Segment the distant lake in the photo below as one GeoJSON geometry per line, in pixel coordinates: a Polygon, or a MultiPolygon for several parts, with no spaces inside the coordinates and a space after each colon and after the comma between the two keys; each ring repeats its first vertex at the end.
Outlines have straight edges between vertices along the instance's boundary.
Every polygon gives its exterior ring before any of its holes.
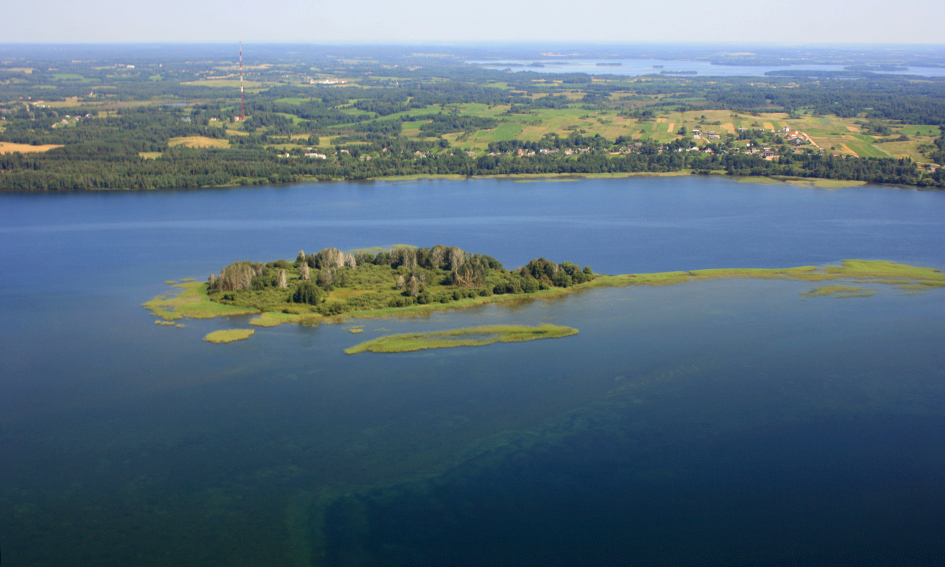
{"type": "Polygon", "coordinates": [[[878,186],[829,190],[691,176],[557,182],[496,180],[329,183],[214,190],[0,195],[0,548],[10,565],[657,565],[933,565],[945,563],[945,303],[945,289],[922,293],[878,284],[872,298],[803,298],[811,283],[770,280],[711,281],[677,286],[596,290],[567,297],[403,318],[258,329],[248,341],[216,346],[200,339],[211,330],[246,327],[249,317],[184,321],[184,328],[158,326],[139,304],[170,288],[163,281],[206,277],[234,260],[269,261],[332,246],[347,250],[380,245],[441,243],[492,255],[510,269],[537,257],[588,265],[599,273],[635,273],[720,267],[779,267],[836,263],[846,258],[883,259],[945,269],[945,192],[878,186]],[[581,333],[564,339],[392,355],[343,355],[343,349],[382,334],[505,323],[547,323],[575,326],[581,333]]]}
{"type": "MultiPolygon", "coordinates": [[[[479,60],[466,62],[492,69],[508,69],[514,72],[529,71],[544,73],[571,73],[606,74],[630,76],[638,76],[650,74],[673,73],[696,71],[695,76],[762,76],[771,71],[842,71],[846,65],[786,65],[780,66],[758,65],[715,65],[705,61],[660,60],[640,59],[603,60],[550,59],[546,60],[509,60],[497,61],[479,60]],[[536,63],[541,66],[531,66],[536,63]]],[[[906,71],[882,72],[892,74],[908,74],[933,77],[945,77],[945,68],[913,66],[906,71]]],[[[678,76],[692,76],[685,73],[678,76]]]]}

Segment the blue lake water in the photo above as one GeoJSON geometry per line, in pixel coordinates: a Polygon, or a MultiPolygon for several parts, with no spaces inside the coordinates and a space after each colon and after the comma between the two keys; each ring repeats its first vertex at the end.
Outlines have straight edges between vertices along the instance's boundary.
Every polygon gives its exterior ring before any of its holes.
{"type": "Polygon", "coordinates": [[[11,565],[935,565],[945,563],[945,364],[945,290],[917,293],[877,284],[872,298],[803,298],[809,282],[731,280],[665,287],[596,290],[563,298],[438,313],[427,318],[362,320],[363,334],[349,333],[350,323],[258,328],[249,341],[217,346],[200,340],[208,331],[246,326],[248,317],[185,322],[186,328],[157,326],[140,304],[167,289],[164,280],[205,277],[233,260],[269,261],[331,246],[346,249],[401,243],[453,245],[494,256],[510,268],[539,256],[591,266],[601,274],[723,267],[774,267],[834,263],[846,258],[882,259],[945,268],[945,193],[879,186],[832,190],[735,182],[725,178],[677,177],[518,183],[508,180],[335,183],[200,191],[0,195],[0,549],[11,565]],[[576,327],[580,334],[563,339],[392,355],[343,355],[344,348],[381,334],[486,324],[548,322],[576,327]]]}
{"type": "MultiPolygon", "coordinates": [[[[480,60],[466,62],[492,69],[508,69],[512,71],[532,71],[540,73],[583,73],[599,75],[605,74],[629,76],[637,76],[667,72],[683,72],[696,71],[695,76],[763,76],[770,71],[843,71],[846,65],[810,64],[806,65],[715,65],[707,61],[639,59],[609,60],[547,59],[545,60],[508,60],[496,61],[480,60]],[[529,66],[538,63],[542,66],[529,66]]],[[[945,68],[920,66],[910,66],[904,71],[883,71],[884,74],[905,74],[934,77],[945,77],[945,68]]]]}

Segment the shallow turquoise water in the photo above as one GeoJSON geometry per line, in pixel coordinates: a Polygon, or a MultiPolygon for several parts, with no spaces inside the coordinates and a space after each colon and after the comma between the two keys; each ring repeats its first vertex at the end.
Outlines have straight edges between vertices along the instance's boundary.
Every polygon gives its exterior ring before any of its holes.
{"type": "Polygon", "coordinates": [[[455,245],[494,256],[511,268],[539,256],[591,265],[599,273],[621,273],[716,267],[776,267],[833,262],[849,257],[886,259],[941,268],[945,265],[945,194],[879,186],[831,191],[694,178],[643,178],[528,184],[498,181],[321,184],[271,188],[119,194],[0,195],[0,463],[0,546],[11,564],[179,565],[590,564],[712,565],[935,564],[945,560],[939,535],[945,527],[945,357],[941,350],[944,290],[912,295],[882,285],[872,298],[802,298],[810,284],[770,281],[717,281],[662,288],[598,290],[558,300],[435,314],[427,319],[361,321],[366,331],[353,335],[341,325],[260,329],[246,342],[212,346],[199,339],[210,330],[243,326],[248,318],[188,321],[183,329],[156,326],[140,303],[165,290],[164,280],[204,276],[237,259],[270,260],[330,246],[346,249],[397,243],[455,245]],[[384,333],[503,323],[535,324],[545,322],[577,327],[581,334],[564,339],[394,355],[343,355],[344,348],[384,333]]]}

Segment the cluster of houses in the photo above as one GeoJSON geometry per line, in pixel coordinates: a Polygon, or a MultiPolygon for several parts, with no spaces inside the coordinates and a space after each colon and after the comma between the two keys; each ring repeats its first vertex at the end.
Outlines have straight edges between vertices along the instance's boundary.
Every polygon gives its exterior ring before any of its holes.
{"type": "MultiPolygon", "coordinates": [[[[81,117],[77,116],[73,117],[69,115],[65,115],[63,119],[51,125],[51,128],[55,128],[65,126],[71,123],[78,123],[81,117]]],[[[89,114],[86,114],[86,118],[90,116],[89,114]]]]}
{"type": "MultiPolygon", "coordinates": [[[[584,148],[569,148],[561,150],[557,148],[545,149],[539,149],[537,153],[541,155],[552,155],[562,153],[567,156],[590,153],[591,149],[589,146],[584,148]]],[[[490,152],[488,156],[496,156],[504,154],[519,156],[532,156],[536,155],[536,151],[519,149],[518,150],[506,152],[490,152]]],[[[474,152],[467,152],[466,153],[472,157],[476,156],[474,152]]]]}

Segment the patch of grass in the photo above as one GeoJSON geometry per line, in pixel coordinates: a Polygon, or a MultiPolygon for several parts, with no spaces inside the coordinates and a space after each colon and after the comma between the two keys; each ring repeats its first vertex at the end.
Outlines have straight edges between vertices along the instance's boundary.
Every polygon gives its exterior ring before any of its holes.
{"type": "Polygon", "coordinates": [[[212,332],[206,335],[203,340],[217,344],[228,343],[246,339],[253,335],[255,331],[251,329],[231,329],[229,330],[221,330],[212,332]]]}
{"type": "Polygon", "coordinates": [[[533,327],[518,325],[505,325],[483,326],[452,330],[392,335],[371,340],[345,350],[345,354],[355,354],[368,351],[382,353],[411,352],[429,349],[468,346],[483,346],[500,342],[519,342],[549,338],[559,338],[573,335],[578,333],[577,329],[549,324],[544,324],[533,327]]]}
{"type": "Polygon", "coordinates": [[[206,284],[197,282],[189,282],[175,284],[174,287],[182,290],[179,294],[173,297],[163,294],[155,297],[142,305],[152,312],[155,316],[167,321],[177,320],[185,317],[197,319],[203,319],[229,315],[256,314],[260,311],[241,307],[226,305],[211,301],[206,292],[206,284]]]}
{"type": "Polygon", "coordinates": [[[183,146],[193,148],[225,148],[229,147],[229,142],[224,139],[219,139],[200,136],[190,136],[186,137],[179,137],[168,139],[168,145],[172,147],[179,146],[183,146]]]}
{"type": "Polygon", "coordinates": [[[299,323],[304,322],[311,323],[323,316],[315,313],[303,314],[276,312],[263,312],[260,316],[250,320],[250,325],[262,327],[273,327],[287,323],[299,323]]]}
{"type": "Polygon", "coordinates": [[[155,320],[155,324],[157,325],[168,326],[172,326],[175,324],[171,321],[161,320],[155,320]]]}

